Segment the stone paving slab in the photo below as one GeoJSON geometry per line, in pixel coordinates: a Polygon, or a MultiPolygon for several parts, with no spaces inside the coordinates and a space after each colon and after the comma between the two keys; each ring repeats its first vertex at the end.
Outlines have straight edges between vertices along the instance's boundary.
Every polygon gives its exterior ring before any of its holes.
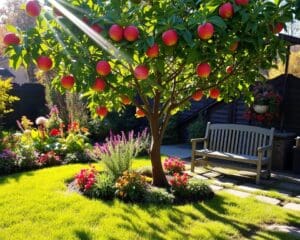
{"type": "Polygon", "coordinates": [[[287,204],[282,207],[284,208],[292,210],[299,211],[300,211],[300,204],[292,203],[287,203],[287,204]]]}
{"type": "Polygon", "coordinates": [[[253,184],[245,184],[237,186],[238,189],[243,190],[249,192],[254,192],[263,190],[262,188],[257,185],[253,184]]]}
{"type": "Polygon", "coordinates": [[[300,237],[300,229],[292,226],[283,225],[279,225],[275,224],[273,225],[265,226],[265,229],[270,231],[274,231],[281,232],[289,233],[294,236],[296,237],[300,237]]]}
{"type": "Polygon", "coordinates": [[[269,204],[274,205],[278,205],[281,201],[275,198],[268,197],[260,195],[258,195],[254,198],[257,199],[259,201],[269,204]]]}
{"type": "Polygon", "coordinates": [[[232,185],[232,186],[238,184],[239,181],[238,180],[225,177],[221,178],[219,178],[215,180],[214,179],[214,183],[218,184],[219,185],[225,184],[232,185]]]}
{"type": "Polygon", "coordinates": [[[193,176],[192,174],[193,178],[194,178],[202,180],[208,180],[208,178],[201,175],[195,174],[193,176]]]}
{"type": "Polygon", "coordinates": [[[223,189],[223,187],[222,186],[212,185],[214,184],[210,185],[210,187],[214,192],[219,191],[223,189]]]}
{"type": "Polygon", "coordinates": [[[217,172],[212,171],[210,172],[209,172],[202,174],[204,176],[210,178],[215,178],[220,176],[221,174],[217,172]]]}
{"type": "Polygon", "coordinates": [[[244,192],[232,189],[225,189],[224,191],[228,193],[238,197],[245,198],[251,196],[251,194],[249,193],[244,192]]]}

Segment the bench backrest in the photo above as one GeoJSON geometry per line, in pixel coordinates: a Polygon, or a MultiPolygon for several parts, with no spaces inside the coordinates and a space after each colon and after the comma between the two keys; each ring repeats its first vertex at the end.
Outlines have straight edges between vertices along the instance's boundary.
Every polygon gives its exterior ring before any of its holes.
{"type": "Polygon", "coordinates": [[[246,155],[257,156],[257,148],[263,146],[272,145],[274,132],[274,128],[270,129],[252,126],[235,124],[215,124],[207,123],[206,136],[205,136],[208,140],[205,147],[210,150],[226,152],[236,154],[241,154],[246,155]]]}

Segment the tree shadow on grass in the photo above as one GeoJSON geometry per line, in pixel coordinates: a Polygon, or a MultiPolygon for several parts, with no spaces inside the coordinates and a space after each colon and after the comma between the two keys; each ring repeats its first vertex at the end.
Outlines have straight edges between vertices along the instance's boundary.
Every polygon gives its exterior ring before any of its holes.
{"type": "Polygon", "coordinates": [[[91,234],[83,230],[75,230],[74,232],[76,237],[81,240],[91,240],[92,238],[91,234]]]}
{"type": "MultiPolygon", "coordinates": [[[[121,213],[117,214],[123,221],[117,226],[119,227],[133,233],[146,239],[162,240],[167,239],[166,234],[171,231],[176,232],[177,238],[180,239],[193,239],[189,232],[184,229],[191,227],[185,225],[182,220],[182,216],[187,216],[192,221],[204,221],[196,213],[201,213],[209,221],[215,221],[231,227],[239,233],[239,237],[247,239],[250,239],[254,236],[260,236],[263,240],[265,235],[267,239],[277,238],[282,240],[286,235],[286,239],[293,239],[286,233],[281,233],[273,231],[265,231],[260,224],[254,224],[250,222],[245,222],[241,221],[236,217],[229,216],[227,208],[228,205],[233,206],[238,205],[222,196],[216,195],[214,199],[203,204],[201,203],[195,203],[191,205],[193,210],[189,211],[185,211],[175,206],[169,205],[156,206],[149,204],[139,204],[138,207],[150,215],[147,217],[143,216],[135,209],[137,205],[124,205],[121,213]],[[162,225],[152,219],[162,217],[163,211],[169,219],[162,225]],[[146,226],[141,227],[136,218],[140,219],[146,226]]],[[[216,233],[212,227],[205,227],[205,223],[203,227],[211,239],[222,240],[231,238],[230,233],[225,233],[221,236],[216,233]]],[[[299,225],[299,217],[289,213],[287,221],[289,225],[299,225]]],[[[115,240],[112,236],[109,240],[115,240]]]]}
{"type": "Polygon", "coordinates": [[[0,185],[3,184],[4,184],[8,183],[12,181],[19,182],[22,177],[27,176],[33,176],[33,172],[31,171],[27,171],[29,172],[23,172],[15,173],[8,175],[0,175],[0,185]]]}

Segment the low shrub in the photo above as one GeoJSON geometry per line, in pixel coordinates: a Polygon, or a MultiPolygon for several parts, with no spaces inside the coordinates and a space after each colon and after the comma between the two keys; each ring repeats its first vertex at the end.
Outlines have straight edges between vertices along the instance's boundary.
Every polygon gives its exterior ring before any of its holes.
{"type": "Polygon", "coordinates": [[[183,199],[185,199],[187,192],[188,179],[188,175],[186,173],[182,175],[181,175],[178,173],[174,173],[173,177],[169,180],[169,183],[171,187],[171,191],[172,191],[176,198],[183,199]]]}
{"type": "Polygon", "coordinates": [[[191,179],[188,183],[187,187],[187,191],[186,200],[190,202],[195,201],[200,201],[208,199],[211,199],[214,195],[214,193],[207,183],[203,181],[194,179],[191,179]]]}
{"type": "Polygon", "coordinates": [[[89,156],[89,154],[85,151],[83,152],[78,152],[70,153],[66,154],[64,158],[64,162],[68,164],[71,163],[90,163],[95,161],[89,156]]]}
{"type": "Polygon", "coordinates": [[[167,174],[172,175],[175,173],[182,174],[185,169],[185,165],[183,161],[180,158],[176,157],[168,157],[164,162],[164,168],[167,173],[167,174]]]}
{"type": "Polygon", "coordinates": [[[134,172],[127,171],[123,173],[123,175],[118,178],[116,182],[116,196],[121,199],[125,201],[136,202],[142,202],[146,193],[147,186],[146,177],[142,176],[136,172],[134,172]]]}
{"type": "Polygon", "coordinates": [[[188,174],[180,175],[176,173],[175,173],[173,177],[169,182],[171,186],[171,190],[172,192],[176,198],[176,202],[180,203],[183,202],[191,202],[200,201],[208,199],[211,199],[214,195],[213,191],[212,190],[208,185],[208,184],[203,181],[194,179],[189,179],[187,175],[188,174]]]}
{"type": "Polygon", "coordinates": [[[92,193],[93,197],[99,198],[105,200],[109,200],[113,199],[116,191],[115,183],[110,175],[104,172],[105,173],[101,173],[96,176],[96,181],[93,188],[92,193]]]}
{"type": "Polygon", "coordinates": [[[150,166],[146,166],[139,168],[135,171],[138,173],[149,178],[152,178],[153,176],[152,171],[152,167],[150,166]]]}
{"type": "Polygon", "coordinates": [[[166,189],[158,188],[154,187],[150,187],[149,189],[148,187],[145,197],[145,201],[146,203],[159,204],[171,204],[173,203],[175,198],[174,195],[166,191],[166,189]]]}
{"type": "Polygon", "coordinates": [[[62,162],[60,156],[58,155],[53,151],[49,151],[49,152],[40,155],[37,160],[37,165],[42,166],[51,166],[60,165],[62,162]]]}
{"type": "Polygon", "coordinates": [[[11,151],[7,149],[4,149],[0,154],[0,175],[3,174],[8,174],[14,172],[16,169],[16,163],[17,165],[16,158],[16,154],[11,151]]]}
{"type": "Polygon", "coordinates": [[[32,144],[28,144],[22,145],[24,144],[18,144],[18,146],[15,151],[16,151],[17,157],[17,164],[20,169],[29,170],[37,167],[37,163],[36,162],[38,154],[35,150],[34,146],[32,144]]]}
{"type": "Polygon", "coordinates": [[[81,170],[75,177],[75,182],[78,187],[84,194],[89,195],[92,191],[92,187],[93,189],[95,182],[96,184],[96,176],[98,172],[97,171],[94,166],[92,166],[88,169],[81,169],[81,170]]]}

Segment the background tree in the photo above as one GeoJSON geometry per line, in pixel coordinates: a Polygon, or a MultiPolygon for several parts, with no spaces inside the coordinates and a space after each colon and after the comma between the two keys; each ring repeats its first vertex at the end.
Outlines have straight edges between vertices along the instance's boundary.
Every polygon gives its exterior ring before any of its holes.
{"type": "MultiPolygon", "coordinates": [[[[205,0],[201,1],[191,0],[153,0],[149,1],[131,0],[113,0],[109,1],[89,0],[73,0],[59,1],[49,0],[45,3],[60,10],[55,14],[44,5],[41,16],[37,17],[36,27],[28,30],[25,34],[18,29],[17,33],[23,36],[21,45],[7,47],[7,53],[11,58],[14,67],[27,64],[32,58],[45,70],[49,70],[49,59],[53,62],[58,75],[52,79],[52,85],[62,91],[71,91],[84,92],[83,96],[88,99],[90,111],[104,118],[111,109],[121,111],[129,102],[137,107],[137,117],[146,117],[149,122],[152,138],[150,153],[153,171],[153,184],[157,186],[167,186],[167,181],[161,164],[160,145],[171,115],[189,107],[191,99],[201,100],[203,94],[219,100],[229,101],[243,95],[246,100],[251,98],[249,91],[249,85],[262,77],[259,72],[259,68],[270,68],[277,56],[284,59],[286,49],[285,44],[276,35],[282,28],[285,22],[292,21],[296,0],[277,1],[219,0],[205,0]],[[38,58],[43,55],[49,58],[40,64],[38,58]]],[[[29,9],[31,15],[39,15],[39,7],[29,9]]]]}

